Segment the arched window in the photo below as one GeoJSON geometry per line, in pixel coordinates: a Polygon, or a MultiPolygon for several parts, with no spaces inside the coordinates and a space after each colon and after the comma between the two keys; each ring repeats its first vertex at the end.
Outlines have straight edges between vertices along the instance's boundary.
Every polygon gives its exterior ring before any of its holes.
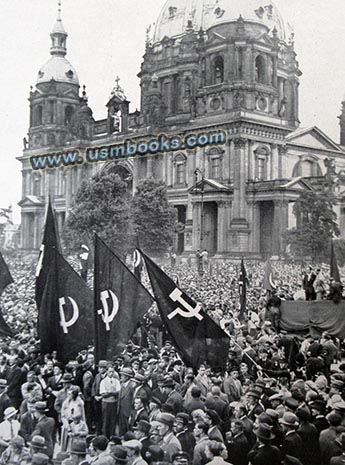
{"type": "Polygon", "coordinates": [[[34,196],[40,196],[41,194],[41,176],[40,174],[36,174],[33,178],[33,188],[32,192],[34,196]]]}
{"type": "Polygon", "coordinates": [[[267,180],[268,176],[268,158],[269,154],[267,149],[265,147],[261,147],[255,151],[255,178],[258,182],[259,181],[267,180]]]}
{"type": "Polygon", "coordinates": [[[222,174],[223,152],[218,149],[214,148],[209,150],[208,154],[209,158],[209,167],[208,174],[211,179],[220,179],[222,178],[222,174]]]}
{"type": "Polygon", "coordinates": [[[174,160],[174,171],[175,177],[174,175],[175,181],[175,185],[181,185],[181,186],[186,184],[186,156],[180,153],[181,154],[177,154],[174,160]]]}
{"type": "Polygon", "coordinates": [[[214,84],[218,84],[223,82],[224,80],[224,62],[223,57],[219,56],[217,56],[214,61],[214,76],[213,80],[214,84]]]}
{"type": "Polygon", "coordinates": [[[65,116],[64,121],[66,126],[70,125],[74,112],[74,110],[72,106],[69,105],[65,107],[65,116]]]}
{"type": "Polygon", "coordinates": [[[256,82],[258,82],[264,84],[266,83],[266,66],[265,59],[262,55],[258,55],[256,58],[255,63],[255,78],[256,82]]]}
{"type": "Polygon", "coordinates": [[[301,177],[299,176],[307,177],[322,176],[322,172],[320,167],[317,161],[310,158],[306,159],[303,159],[297,162],[295,166],[294,167],[292,175],[294,177],[301,177]]]}
{"type": "Polygon", "coordinates": [[[39,105],[35,107],[34,114],[34,125],[37,126],[42,125],[43,115],[43,110],[41,105],[39,105]]]}

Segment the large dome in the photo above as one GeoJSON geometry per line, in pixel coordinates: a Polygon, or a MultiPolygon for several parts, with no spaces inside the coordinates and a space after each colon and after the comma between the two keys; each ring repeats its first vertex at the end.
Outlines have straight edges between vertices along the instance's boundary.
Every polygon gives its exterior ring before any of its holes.
{"type": "Polygon", "coordinates": [[[38,84],[50,82],[53,79],[58,82],[79,85],[78,75],[73,67],[65,57],[57,55],[53,55],[48,61],[45,65],[44,64],[38,73],[37,85],[38,84]]]}
{"type": "Polygon", "coordinates": [[[278,10],[272,2],[259,0],[167,0],[160,14],[156,24],[153,42],[158,42],[165,37],[177,37],[182,35],[185,31],[189,20],[191,20],[195,30],[202,29],[207,31],[211,27],[220,24],[236,21],[241,15],[244,20],[267,26],[272,31],[274,27],[277,29],[279,38],[286,41],[286,34],[283,20],[278,10]]]}

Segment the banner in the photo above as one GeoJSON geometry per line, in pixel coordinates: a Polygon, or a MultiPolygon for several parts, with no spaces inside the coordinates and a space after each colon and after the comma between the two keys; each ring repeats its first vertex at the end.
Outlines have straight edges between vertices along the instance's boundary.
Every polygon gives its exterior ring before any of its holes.
{"type": "Polygon", "coordinates": [[[324,300],[320,301],[282,301],[280,309],[280,325],[281,329],[291,332],[305,331],[315,329],[319,332],[327,331],[330,335],[343,339],[345,338],[345,300],[337,304],[330,300],[324,300]]]}
{"type": "Polygon", "coordinates": [[[137,328],[140,321],[151,306],[154,299],[129,269],[99,237],[95,234],[95,256],[94,279],[94,304],[96,360],[104,359],[112,360],[114,356],[121,352],[137,328]]]}
{"type": "MultiPolygon", "coordinates": [[[[13,283],[13,279],[11,275],[7,265],[1,253],[0,254],[0,297],[4,290],[9,284],[13,283]]],[[[3,317],[3,316],[0,310],[0,337],[13,337],[14,335],[12,329],[8,326],[3,317]]]]}
{"type": "Polygon", "coordinates": [[[41,349],[40,350],[42,355],[56,351],[58,359],[65,363],[75,358],[81,350],[85,349],[94,342],[94,327],[92,306],[93,300],[92,293],[83,280],[73,269],[69,264],[54,248],[50,255],[52,259],[49,266],[48,276],[44,276],[45,280],[45,286],[41,302],[40,311],[40,319],[39,332],[41,349]]]}
{"type": "Polygon", "coordinates": [[[1,253],[0,254],[0,296],[1,296],[4,290],[9,284],[13,283],[13,279],[11,275],[7,265],[1,253]]]}
{"type": "Polygon", "coordinates": [[[40,312],[41,301],[45,287],[46,281],[51,264],[54,259],[54,251],[61,252],[60,241],[58,235],[58,231],[52,206],[49,198],[46,215],[43,237],[36,269],[36,275],[35,298],[38,311],[40,312]]]}
{"type": "Polygon", "coordinates": [[[214,368],[225,368],[229,346],[229,337],[207,313],[202,309],[201,304],[195,302],[175,284],[173,280],[164,273],[152,260],[142,253],[153,290],[162,320],[175,346],[179,352],[186,365],[197,369],[203,362],[214,368]]]}

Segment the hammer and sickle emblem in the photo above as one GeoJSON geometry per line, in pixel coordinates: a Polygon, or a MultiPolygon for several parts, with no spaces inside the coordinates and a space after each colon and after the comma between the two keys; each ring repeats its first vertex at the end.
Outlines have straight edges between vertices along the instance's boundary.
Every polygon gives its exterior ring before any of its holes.
{"type": "Polygon", "coordinates": [[[44,252],[45,246],[43,243],[40,248],[40,250],[38,262],[37,264],[35,276],[38,277],[42,268],[43,259],[44,257],[44,252]]]}
{"type": "Polygon", "coordinates": [[[181,304],[181,307],[178,307],[172,312],[168,315],[168,319],[170,320],[178,314],[185,318],[190,318],[195,317],[201,321],[204,317],[199,313],[201,310],[201,306],[198,302],[194,308],[190,305],[184,300],[182,296],[182,292],[176,287],[175,290],[169,295],[170,299],[181,304]]]}
{"type": "Polygon", "coordinates": [[[110,290],[105,290],[100,293],[100,299],[102,303],[102,309],[99,309],[98,312],[99,315],[102,315],[102,319],[105,324],[106,328],[106,331],[110,331],[110,324],[114,319],[118,312],[119,306],[119,302],[117,296],[110,290]],[[107,300],[110,296],[112,300],[112,311],[110,314],[107,300]]]}
{"type": "Polygon", "coordinates": [[[134,253],[134,266],[136,269],[139,265],[141,261],[141,256],[138,250],[135,250],[134,253]]]}
{"type": "Polygon", "coordinates": [[[59,299],[59,306],[60,320],[60,324],[63,330],[64,334],[68,334],[68,328],[74,325],[78,319],[79,317],[79,309],[77,304],[73,298],[69,297],[68,298],[72,306],[73,312],[72,318],[71,319],[67,321],[64,309],[64,305],[66,304],[66,301],[64,297],[60,298],[59,299]]]}

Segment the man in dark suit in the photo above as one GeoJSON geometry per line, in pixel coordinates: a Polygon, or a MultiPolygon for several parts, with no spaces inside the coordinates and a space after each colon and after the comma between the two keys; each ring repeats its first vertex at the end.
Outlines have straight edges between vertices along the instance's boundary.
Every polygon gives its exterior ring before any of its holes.
{"type": "Polygon", "coordinates": [[[255,445],[248,454],[248,461],[253,465],[281,465],[281,454],[279,450],[276,446],[271,445],[271,442],[275,437],[268,425],[263,423],[258,425],[258,427],[254,429],[254,433],[257,437],[257,441],[255,445]]]}
{"type": "Polygon", "coordinates": [[[175,418],[174,429],[176,437],[180,442],[183,451],[188,453],[189,457],[193,457],[193,453],[195,444],[195,438],[192,432],[188,428],[189,423],[190,419],[189,415],[187,413],[179,412],[175,418]]]}
{"type": "Polygon", "coordinates": [[[183,399],[181,395],[175,389],[175,384],[172,378],[166,378],[163,383],[162,386],[167,396],[165,403],[170,406],[174,415],[175,415],[179,412],[183,411],[183,399]]]}
{"type": "Polygon", "coordinates": [[[54,435],[54,429],[55,423],[53,418],[48,418],[46,415],[47,410],[47,406],[46,402],[39,401],[34,404],[35,414],[37,421],[35,428],[32,434],[32,437],[36,436],[40,436],[44,437],[47,454],[51,459],[53,455],[54,445],[53,437],[54,435]]]}
{"type": "Polygon", "coordinates": [[[149,422],[145,420],[139,420],[137,424],[133,429],[135,435],[135,439],[136,439],[140,442],[142,446],[141,449],[141,453],[142,457],[146,457],[146,453],[148,450],[149,446],[153,444],[149,436],[150,432],[151,426],[149,422]]]}
{"type": "Polygon", "coordinates": [[[239,420],[235,420],[231,425],[231,432],[227,433],[226,438],[226,444],[228,452],[228,461],[234,465],[248,465],[248,461],[247,457],[250,449],[250,446],[247,438],[244,433],[244,429],[243,422],[239,420]]]}
{"type": "Polygon", "coordinates": [[[308,271],[309,272],[304,275],[303,280],[303,287],[305,291],[306,300],[316,300],[316,295],[315,290],[313,285],[316,278],[316,274],[313,272],[312,267],[309,267],[308,271]]]}
{"type": "Polygon", "coordinates": [[[137,425],[140,420],[143,420],[148,421],[148,413],[145,408],[145,404],[144,403],[146,399],[146,395],[145,398],[139,396],[134,398],[134,407],[129,417],[129,425],[132,430],[137,425]]]}
{"type": "Polygon", "coordinates": [[[284,435],[284,437],[281,448],[281,453],[284,459],[285,455],[290,455],[299,459],[303,456],[303,443],[301,438],[296,431],[299,425],[299,422],[297,417],[294,413],[290,412],[285,412],[283,416],[279,421],[281,425],[284,435]]]}
{"type": "Polygon", "coordinates": [[[119,429],[119,435],[122,436],[129,430],[129,424],[128,420],[133,408],[133,395],[135,387],[131,380],[133,375],[133,371],[129,368],[124,367],[120,372],[120,377],[121,389],[119,395],[118,413],[119,429]]]}
{"type": "Polygon", "coordinates": [[[24,413],[21,417],[20,422],[20,434],[24,439],[27,444],[31,438],[36,426],[37,422],[37,418],[35,417],[34,410],[34,404],[32,401],[28,400],[27,405],[28,411],[24,413]]]}

